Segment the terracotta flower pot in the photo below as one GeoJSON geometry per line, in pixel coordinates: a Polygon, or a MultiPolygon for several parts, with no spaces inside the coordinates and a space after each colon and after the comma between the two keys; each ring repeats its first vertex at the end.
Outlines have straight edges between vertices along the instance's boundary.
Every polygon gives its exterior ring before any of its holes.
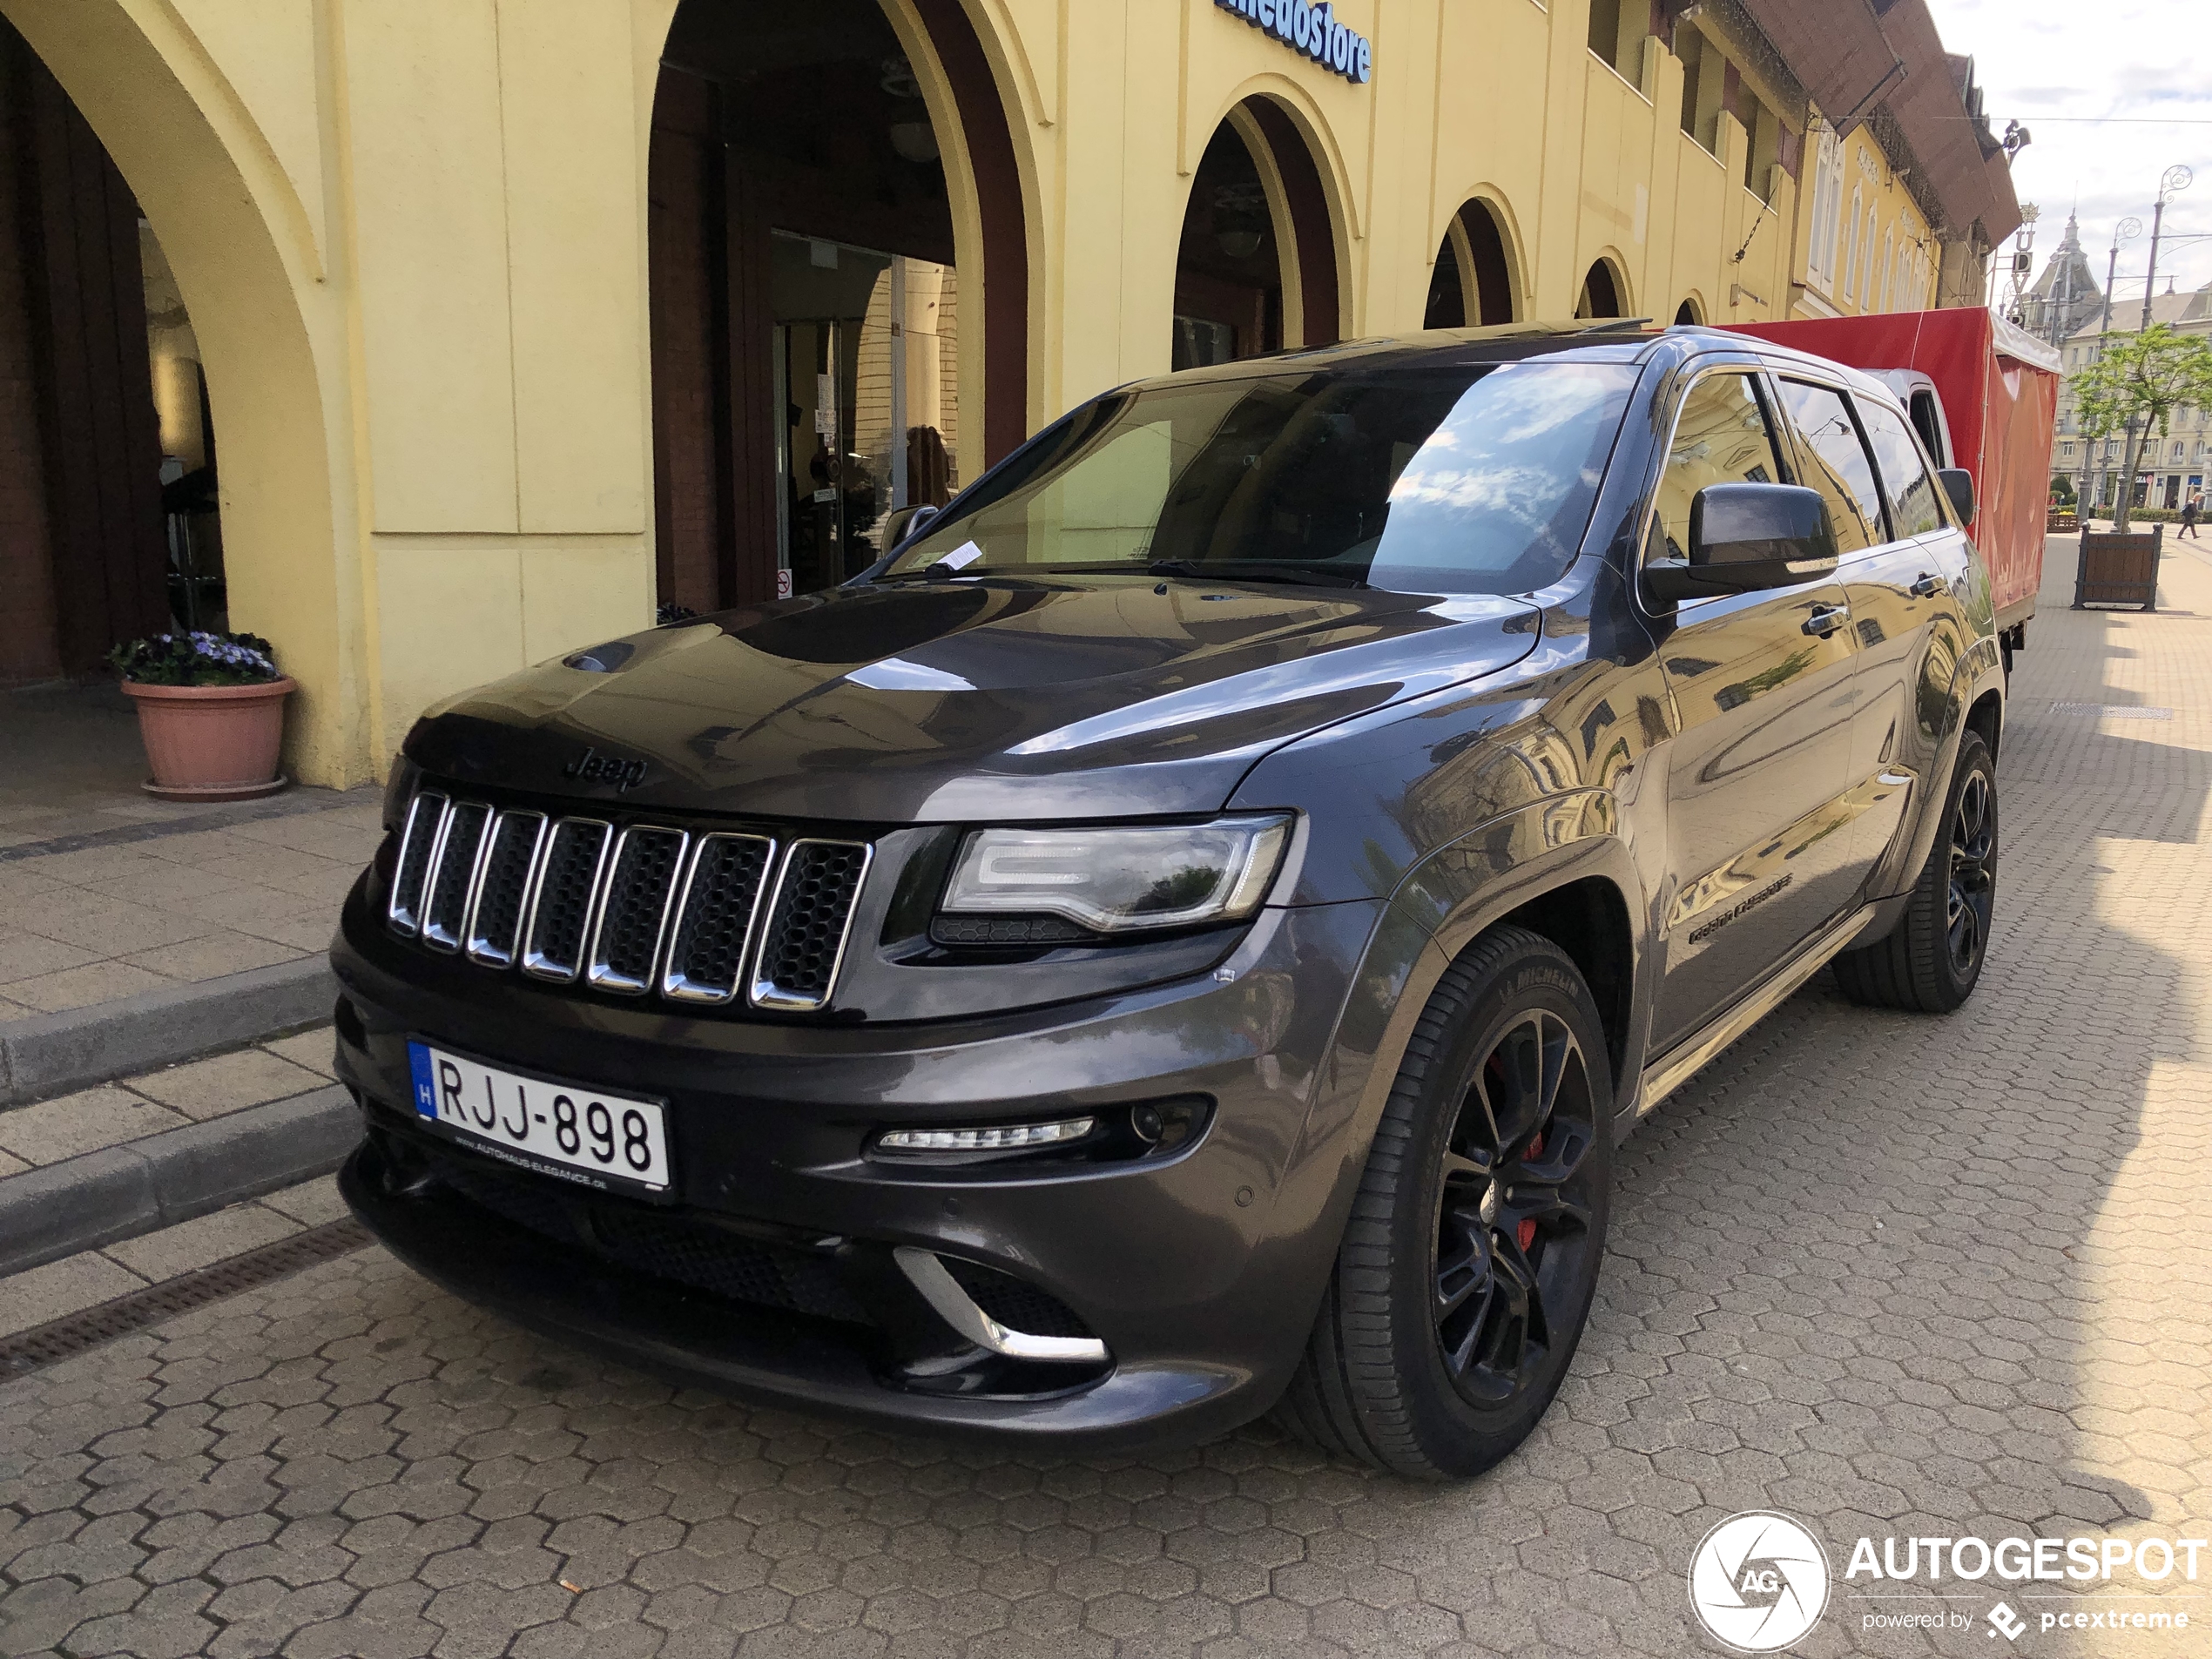
{"type": "Polygon", "coordinates": [[[289,782],[277,772],[285,699],[295,688],[295,682],[285,677],[268,683],[232,685],[172,685],[122,682],[122,689],[136,702],[142,739],[153,774],[142,786],[150,794],[166,799],[218,801],[245,799],[276,792],[289,782]]]}

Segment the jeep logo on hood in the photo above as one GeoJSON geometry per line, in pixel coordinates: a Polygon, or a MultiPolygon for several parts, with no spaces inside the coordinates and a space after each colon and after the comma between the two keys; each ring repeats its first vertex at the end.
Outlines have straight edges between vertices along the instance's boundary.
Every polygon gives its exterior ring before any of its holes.
{"type": "Polygon", "coordinates": [[[647,763],[644,760],[602,754],[594,748],[587,747],[583,753],[563,770],[563,776],[582,782],[611,784],[618,792],[624,792],[642,782],[646,775],[647,763]]]}

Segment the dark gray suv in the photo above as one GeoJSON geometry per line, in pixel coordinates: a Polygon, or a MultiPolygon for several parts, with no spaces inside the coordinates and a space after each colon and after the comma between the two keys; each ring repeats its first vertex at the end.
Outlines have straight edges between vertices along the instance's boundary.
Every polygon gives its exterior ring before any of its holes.
{"type": "Polygon", "coordinates": [[[420,722],[391,780],[386,842],[346,905],[338,945],[340,1061],[368,1129],[342,1183],[362,1219],[424,1273],[534,1326],[699,1383],[937,1428],[974,1427],[1069,1444],[1215,1433],[1269,1409],[1322,1443],[1408,1474],[1467,1474],[1514,1447],[1557,1389],[1588,1314],[1605,1243],[1613,1144],[1639,1117],[1825,963],[1858,1001],[1943,1013],[1973,991],[1992,927],[2003,676],[1965,475],[1937,475],[1887,391],[1848,369],[1727,334],[1613,326],[1468,330],[1291,354],[1120,388],[1050,426],[848,585],[614,640],[450,701],[420,722]]]}

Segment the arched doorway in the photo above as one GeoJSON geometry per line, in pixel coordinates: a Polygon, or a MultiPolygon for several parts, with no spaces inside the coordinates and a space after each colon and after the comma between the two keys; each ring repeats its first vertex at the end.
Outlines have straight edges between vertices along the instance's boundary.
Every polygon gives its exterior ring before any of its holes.
{"type": "Polygon", "coordinates": [[[1699,301],[1694,294],[1684,298],[1677,308],[1673,320],[1677,326],[1701,326],[1704,320],[1699,301]]]}
{"type": "Polygon", "coordinates": [[[1622,318],[1626,314],[1623,286],[1610,261],[1602,258],[1593,262],[1585,275],[1574,314],[1578,319],[1622,318]]]}
{"type": "Polygon", "coordinates": [[[1480,199],[1466,202],[1455,215],[1438,251],[1422,326],[1430,329],[1506,324],[1516,320],[1512,266],[1504,235],[1494,212],[1480,199]]]}
{"type": "Polygon", "coordinates": [[[662,605],[704,610],[819,589],[843,580],[879,556],[902,508],[938,503],[1027,435],[1027,260],[1019,175],[1010,132],[982,47],[957,0],[683,0],[674,13],[656,96],[648,175],[658,582],[662,605]]]}
{"type": "Polygon", "coordinates": [[[1290,346],[1324,346],[1341,338],[1339,287],[1332,219],[1322,175],[1303,136],[1287,111],[1270,98],[1253,98],[1238,105],[1215,130],[1194,176],[1178,248],[1170,366],[1177,369],[1242,359],[1290,346]]]}
{"type": "MultiPolygon", "coordinates": [[[[137,589],[138,617],[113,618],[118,632],[185,615],[185,590],[169,582],[171,518],[202,505],[194,483],[164,502],[160,461],[173,461],[179,483],[207,469],[214,427],[221,428],[220,586],[203,583],[190,590],[195,618],[266,635],[278,642],[280,664],[302,688],[287,718],[285,771],[305,782],[345,786],[373,775],[379,763],[361,706],[366,648],[356,597],[363,590],[358,550],[339,530],[323,398],[309,327],[278,240],[305,223],[284,218],[294,197],[273,152],[226,138],[208,118],[235,98],[209,61],[158,44],[130,8],[111,0],[6,0],[4,12],[120,176],[108,206],[125,216],[105,240],[113,272],[139,282],[138,346],[128,396],[149,429],[132,443],[157,463],[153,475],[132,480],[126,495],[138,542],[157,564],[152,590],[137,589]]],[[[203,575],[214,514],[189,511],[203,575]]],[[[119,327],[107,347],[118,363],[123,342],[119,327]]],[[[82,134],[67,147],[87,160],[82,134]]]]}

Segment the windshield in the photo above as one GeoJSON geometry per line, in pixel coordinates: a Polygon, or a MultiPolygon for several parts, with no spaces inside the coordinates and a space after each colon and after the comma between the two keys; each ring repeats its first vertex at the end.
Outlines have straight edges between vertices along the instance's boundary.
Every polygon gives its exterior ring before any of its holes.
{"type": "Polygon", "coordinates": [[[1371,586],[1413,592],[1522,593],[1554,582],[1575,556],[1637,372],[1625,364],[1538,361],[1190,381],[1099,399],[1049,429],[894,559],[883,577],[1094,570],[1371,586]]]}

